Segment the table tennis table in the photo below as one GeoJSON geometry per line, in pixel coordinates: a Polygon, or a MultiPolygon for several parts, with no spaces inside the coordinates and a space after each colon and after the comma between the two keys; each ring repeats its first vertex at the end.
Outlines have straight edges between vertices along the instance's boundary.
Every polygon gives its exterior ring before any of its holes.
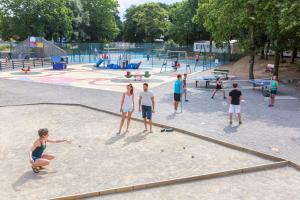
{"type": "Polygon", "coordinates": [[[207,89],[210,84],[210,82],[216,81],[219,76],[211,75],[207,75],[209,76],[202,76],[194,78],[194,79],[196,82],[196,89],[198,86],[198,82],[204,82],[205,80],[205,85],[207,89]]]}

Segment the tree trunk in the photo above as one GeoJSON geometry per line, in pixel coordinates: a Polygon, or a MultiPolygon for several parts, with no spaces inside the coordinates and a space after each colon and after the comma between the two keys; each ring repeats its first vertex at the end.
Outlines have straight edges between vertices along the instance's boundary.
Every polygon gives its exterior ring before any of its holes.
{"type": "Polygon", "coordinates": [[[254,79],[254,71],[255,55],[255,45],[254,30],[254,26],[252,26],[254,25],[250,26],[250,42],[251,40],[250,49],[250,53],[249,70],[249,78],[250,80],[254,79]]]}
{"type": "Polygon", "coordinates": [[[229,40],[228,42],[228,60],[230,63],[231,59],[231,45],[229,40]]]}
{"type": "Polygon", "coordinates": [[[268,41],[265,55],[265,59],[268,60],[268,58],[270,47],[270,41],[268,41]]]}
{"type": "Polygon", "coordinates": [[[293,49],[291,57],[291,64],[294,64],[295,63],[295,59],[297,56],[297,50],[298,52],[297,48],[293,48],[293,49]]]}
{"type": "Polygon", "coordinates": [[[277,49],[275,52],[275,56],[274,60],[275,58],[274,65],[274,71],[273,75],[277,77],[278,80],[279,70],[279,66],[281,54],[280,53],[277,49]]]}
{"type": "Polygon", "coordinates": [[[283,51],[281,51],[280,54],[280,61],[281,63],[285,63],[283,51]]]}
{"type": "Polygon", "coordinates": [[[209,41],[209,53],[211,56],[212,50],[212,36],[210,36],[209,41]]]}
{"type": "Polygon", "coordinates": [[[264,47],[261,51],[261,53],[260,58],[263,59],[265,58],[264,47]]]}
{"type": "Polygon", "coordinates": [[[250,55],[249,66],[249,79],[252,80],[254,79],[254,72],[253,74],[254,68],[255,58],[255,54],[254,53],[250,55]]]}

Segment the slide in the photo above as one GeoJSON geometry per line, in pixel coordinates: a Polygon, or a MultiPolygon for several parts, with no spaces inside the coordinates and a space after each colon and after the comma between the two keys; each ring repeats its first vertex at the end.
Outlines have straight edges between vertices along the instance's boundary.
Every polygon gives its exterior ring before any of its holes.
{"type": "Polygon", "coordinates": [[[96,63],[96,68],[99,68],[100,66],[104,61],[103,59],[99,59],[96,63]]]}

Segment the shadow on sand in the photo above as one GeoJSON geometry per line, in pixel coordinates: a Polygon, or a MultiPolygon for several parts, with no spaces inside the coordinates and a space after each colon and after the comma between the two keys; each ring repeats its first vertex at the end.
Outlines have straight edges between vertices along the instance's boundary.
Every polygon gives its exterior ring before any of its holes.
{"type": "Polygon", "coordinates": [[[149,133],[142,131],[144,132],[141,132],[135,135],[130,136],[125,139],[125,144],[122,146],[124,147],[128,145],[133,143],[137,143],[146,139],[146,138],[149,134],[149,133]]]}
{"type": "Polygon", "coordinates": [[[15,183],[12,184],[14,191],[20,191],[20,188],[25,184],[28,182],[33,181],[42,180],[44,176],[48,174],[57,173],[57,171],[47,172],[49,171],[41,171],[37,174],[36,174],[31,170],[30,170],[26,172],[17,179],[15,183]]]}

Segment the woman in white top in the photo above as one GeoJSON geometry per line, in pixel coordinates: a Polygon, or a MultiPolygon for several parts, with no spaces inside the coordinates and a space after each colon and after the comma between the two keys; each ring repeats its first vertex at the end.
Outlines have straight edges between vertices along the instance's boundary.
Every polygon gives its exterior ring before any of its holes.
{"type": "Polygon", "coordinates": [[[125,134],[126,133],[127,133],[129,128],[131,117],[134,110],[134,99],[133,88],[132,84],[130,84],[126,86],[127,90],[125,93],[123,93],[121,104],[120,112],[122,112],[122,118],[120,123],[119,132],[116,134],[120,134],[126,118],[126,114],[127,116],[127,126],[125,134]],[[127,114],[128,112],[128,116],[127,114]]]}

